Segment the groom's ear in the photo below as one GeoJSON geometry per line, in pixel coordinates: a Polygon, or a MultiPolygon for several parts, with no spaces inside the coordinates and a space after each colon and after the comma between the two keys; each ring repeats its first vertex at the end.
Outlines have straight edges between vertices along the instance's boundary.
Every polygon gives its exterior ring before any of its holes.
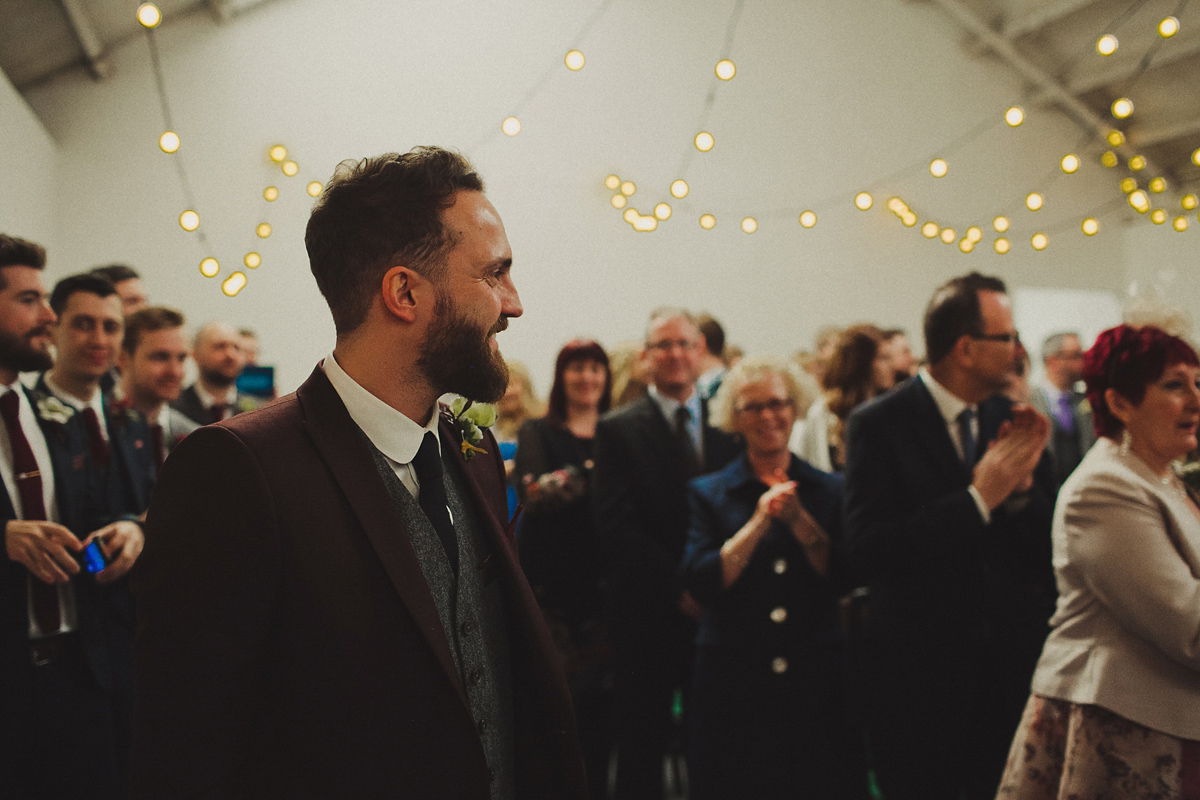
{"type": "Polygon", "coordinates": [[[411,323],[416,321],[417,308],[421,294],[418,289],[423,280],[420,275],[407,267],[395,266],[386,272],[382,280],[382,295],[384,304],[389,313],[403,321],[411,323]]]}

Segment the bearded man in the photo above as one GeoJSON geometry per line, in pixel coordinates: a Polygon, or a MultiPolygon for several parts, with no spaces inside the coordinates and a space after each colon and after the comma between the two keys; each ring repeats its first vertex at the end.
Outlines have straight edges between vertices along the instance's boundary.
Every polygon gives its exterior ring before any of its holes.
{"type": "Polygon", "coordinates": [[[447,391],[484,403],[499,399],[508,379],[494,336],[523,311],[510,274],[512,256],[503,225],[467,160],[436,147],[342,163],[313,210],[305,236],[312,272],[331,310],[338,336],[334,348],[297,392],[270,406],[198,430],[179,445],[164,468],[148,516],[147,546],[135,578],[140,626],[137,647],[139,705],[135,728],[135,797],[320,798],[337,797],[574,798],[585,794],[574,716],[556,652],[516,560],[506,519],[502,462],[493,436],[470,422],[470,410],[453,419],[436,402],[447,391]]]}

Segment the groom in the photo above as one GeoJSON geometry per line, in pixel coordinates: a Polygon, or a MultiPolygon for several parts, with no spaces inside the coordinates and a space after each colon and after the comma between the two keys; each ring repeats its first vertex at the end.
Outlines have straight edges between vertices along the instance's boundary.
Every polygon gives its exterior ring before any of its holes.
{"type": "Polygon", "coordinates": [[[307,798],[366,797],[575,798],[585,794],[573,712],[555,650],[510,546],[501,460],[491,432],[464,448],[463,422],[438,411],[437,397],[451,391],[481,402],[499,399],[508,379],[494,336],[523,311],[510,275],[511,253],[503,225],[470,164],[456,153],[425,147],[340,165],[312,213],[305,236],[312,271],[333,315],[337,344],[297,392],[271,406],[201,429],[177,446],[160,479],[148,516],[147,545],[135,577],[140,622],[134,779],[135,797],[307,798]]]}

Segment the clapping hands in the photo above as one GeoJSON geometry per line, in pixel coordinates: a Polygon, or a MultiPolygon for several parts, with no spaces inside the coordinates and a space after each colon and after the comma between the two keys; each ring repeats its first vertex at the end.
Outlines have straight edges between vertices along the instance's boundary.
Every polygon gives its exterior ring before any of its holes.
{"type": "Polygon", "coordinates": [[[1041,457],[1050,433],[1050,424],[1047,418],[1028,405],[1018,405],[1013,407],[1013,418],[1003,423],[994,439],[989,443],[987,451],[975,466],[973,484],[989,509],[995,509],[1015,491],[1027,491],[1032,485],[1033,472],[1041,457]]]}

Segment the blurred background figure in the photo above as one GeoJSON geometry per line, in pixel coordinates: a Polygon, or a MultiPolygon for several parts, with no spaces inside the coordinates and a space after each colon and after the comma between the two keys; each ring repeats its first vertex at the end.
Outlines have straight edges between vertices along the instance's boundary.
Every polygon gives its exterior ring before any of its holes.
{"type": "Polygon", "coordinates": [[[534,392],[532,381],[527,367],[519,361],[507,360],[509,380],[505,394],[496,405],[498,418],[492,430],[497,440],[504,463],[507,482],[508,511],[510,520],[515,512],[518,502],[515,471],[515,456],[518,450],[518,431],[525,422],[541,415],[543,409],[534,392]]]}
{"type": "Polygon", "coordinates": [[[243,327],[238,330],[241,345],[246,366],[254,366],[258,364],[258,355],[259,343],[257,333],[252,329],[243,327]]]}
{"type": "Polygon", "coordinates": [[[259,403],[254,397],[237,392],[236,381],[245,365],[245,358],[241,344],[241,336],[233,326],[224,322],[210,322],[199,329],[194,340],[193,355],[198,371],[198,381],[182,391],[180,396],[170,405],[200,425],[213,423],[258,407],[259,403]]]}
{"type": "Polygon", "coordinates": [[[546,417],[526,421],[520,428],[516,456],[516,483],[524,508],[518,535],[520,561],[562,657],[577,716],[590,797],[599,800],[607,797],[609,763],[613,746],[610,650],[605,620],[606,552],[596,533],[592,509],[593,441],[597,419],[611,407],[611,376],[608,357],[597,341],[573,340],[558,353],[546,417]]]}
{"type": "Polygon", "coordinates": [[[801,389],[790,369],[775,359],[747,359],[730,371],[714,402],[713,422],[744,440],[745,451],[725,468],[690,484],[691,525],[682,568],[684,585],[703,607],[697,638],[689,743],[689,771],[692,800],[804,797],[830,799],[867,797],[867,781],[861,734],[851,727],[845,701],[842,645],[836,609],[843,561],[833,554],[841,533],[841,478],[815,469],[790,453],[787,446],[801,389]]]}
{"type": "Polygon", "coordinates": [[[609,351],[611,371],[613,376],[612,399],[612,407],[616,408],[638,399],[645,395],[650,381],[648,364],[642,355],[643,347],[640,342],[621,342],[609,351]]]}
{"type": "Polygon", "coordinates": [[[184,318],[180,312],[166,307],[146,307],[127,316],[118,362],[121,368],[125,403],[144,415],[149,423],[156,467],[160,469],[168,454],[177,443],[200,426],[168,404],[177,399],[182,389],[188,352],[187,342],[183,332],[184,318]]]}
{"type": "Polygon", "coordinates": [[[809,408],[802,425],[797,425],[792,435],[791,450],[808,463],[826,472],[840,472],[844,469],[846,452],[844,437],[845,421],[853,410],[866,401],[892,388],[896,384],[892,356],[885,346],[882,332],[876,326],[863,324],[845,329],[837,336],[823,380],[824,394],[809,408]]]}
{"type": "Polygon", "coordinates": [[[1008,379],[1007,385],[1002,393],[1015,403],[1030,404],[1032,390],[1030,382],[1031,361],[1028,352],[1022,343],[1018,342],[1016,349],[1016,361],[1012,375],[1008,379]]]}
{"type": "Polygon", "coordinates": [[[90,271],[107,279],[112,283],[120,298],[124,315],[127,316],[148,306],[148,299],[140,275],[135,269],[124,264],[117,263],[95,268],[90,271]]]}
{"type": "Polygon", "coordinates": [[[1052,431],[1048,444],[1055,465],[1056,477],[1060,483],[1070,475],[1096,440],[1092,413],[1085,394],[1076,387],[1083,375],[1084,354],[1078,334],[1066,332],[1051,335],[1043,342],[1042,355],[1045,370],[1043,380],[1032,388],[1029,401],[1051,421],[1052,431]]]}
{"type": "Polygon", "coordinates": [[[696,386],[704,399],[711,399],[716,393],[727,370],[727,363],[725,359],[726,338],[724,329],[718,320],[708,313],[703,313],[696,316],[696,321],[704,338],[704,349],[701,355],[701,374],[696,386]]]}
{"type": "Polygon", "coordinates": [[[822,380],[831,360],[838,337],[843,329],[839,326],[825,326],[818,330],[814,340],[814,351],[811,358],[807,360],[806,369],[817,378],[818,382],[822,380]]]}
{"type": "Polygon", "coordinates": [[[894,383],[899,383],[917,374],[919,363],[912,351],[910,342],[904,329],[894,328],[882,331],[884,345],[890,356],[895,374],[894,383]]]}

